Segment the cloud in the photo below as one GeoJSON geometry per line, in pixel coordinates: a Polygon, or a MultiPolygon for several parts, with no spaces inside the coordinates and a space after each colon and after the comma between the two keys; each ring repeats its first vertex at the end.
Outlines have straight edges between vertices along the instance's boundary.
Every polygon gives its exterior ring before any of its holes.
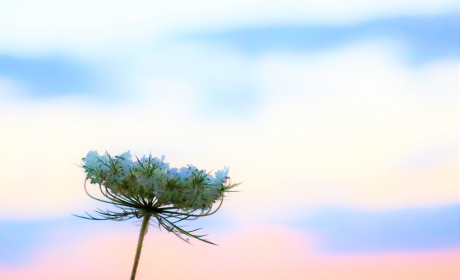
{"type": "Polygon", "coordinates": [[[111,1],[99,1],[95,3],[87,0],[64,4],[54,0],[31,1],[27,0],[19,0],[12,2],[4,3],[0,12],[0,25],[9,27],[0,31],[0,52],[30,54],[37,53],[70,52],[85,56],[97,53],[102,54],[112,53],[123,50],[144,48],[146,44],[171,32],[182,30],[222,30],[230,27],[276,23],[338,23],[357,22],[374,18],[417,15],[431,15],[455,10],[457,3],[451,0],[435,1],[401,1],[375,0],[366,2],[354,0],[338,3],[334,0],[322,1],[302,1],[298,0],[280,1],[241,0],[218,3],[208,0],[202,0],[191,2],[182,0],[168,1],[149,1],[141,0],[133,2],[111,1]]]}
{"type": "MultiPolygon", "coordinates": [[[[207,238],[220,244],[227,244],[234,241],[233,235],[251,235],[254,228],[270,227],[275,231],[287,232],[303,244],[300,249],[331,256],[343,256],[361,254],[381,254],[411,252],[431,252],[445,250],[455,250],[459,245],[458,213],[459,204],[431,206],[380,211],[334,206],[314,208],[308,208],[296,206],[295,210],[282,208],[268,218],[261,217],[251,212],[245,213],[252,222],[238,218],[239,214],[225,209],[211,216],[194,221],[180,222],[189,230],[199,228],[199,234],[208,234],[207,238]]],[[[107,235],[114,233],[136,235],[139,222],[115,223],[111,221],[103,222],[94,222],[69,216],[56,219],[22,220],[0,220],[0,245],[7,254],[0,255],[0,265],[15,267],[30,265],[40,260],[40,255],[36,254],[37,250],[58,244],[68,245],[103,233],[107,235]]],[[[270,252],[274,250],[289,250],[289,244],[277,240],[273,247],[265,249],[270,252]]],[[[168,234],[153,226],[148,230],[155,238],[168,234]]],[[[75,210],[74,214],[83,214],[87,210],[91,215],[96,206],[75,210]]],[[[259,241],[258,245],[247,240],[246,248],[261,247],[264,241],[259,241]]],[[[254,249],[253,254],[267,255],[254,249]]],[[[192,240],[196,246],[200,241],[192,240]]],[[[272,208],[266,210],[272,212],[272,208]]]]}
{"type": "MultiPolygon", "coordinates": [[[[126,46],[118,48],[118,44],[103,51],[85,55],[71,52],[57,52],[50,50],[51,54],[46,55],[40,54],[29,55],[21,54],[0,56],[0,75],[2,79],[19,86],[23,91],[28,91],[29,97],[56,97],[68,95],[75,98],[84,95],[98,102],[103,101],[105,105],[135,101],[141,96],[156,100],[158,104],[164,102],[166,95],[171,101],[180,90],[179,96],[201,106],[195,113],[203,112],[203,116],[236,116],[243,118],[250,116],[265,99],[264,94],[257,86],[258,61],[264,61],[265,56],[294,56],[302,54],[306,57],[320,56],[329,51],[333,53],[370,41],[377,42],[392,52],[391,59],[406,62],[412,67],[417,67],[418,63],[429,63],[431,70],[433,62],[454,61],[458,55],[456,45],[456,25],[455,18],[451,13],[433,16],[388,18],[343,25],[339,24],[318,25],[314,24],[284,25],[280,24],[248,27],[212,32],[188,30],[169,37],[159,39],[142,47],[126,46]]],[[[439,75],[452,75],[434,70],[439,75]]]]}
{"type": "Polygon", "coordinates": [[[455,59],[459,57],[457,38],[458,25],[454,14],[443,14],[432,16],[404,17],[391,17],[375,19],[351,24],[303,24],[252,26],[248,26],[210,33],[199,33],[195,35],[185,35],[186,39],[199,41],[203,40],[210,43],[218,44],[234,48],[246,54],[253,55],[261,55],[272,52],[320,52],[345,46],[359,41],[376,40],[390,41],[403,48],[402,57],[408,63],[425,63],[440,59],[455,59]]]}
{"type": "Polygon", "coordinates": [[[0,76],[16,84],[19,84],[30,93],[32,98],[47,98],[61,95],[84,94],[95,90],[103,86],[107,87],[101,78],[96,72],[94,67],[86,66],[79,62],[57,57],[20,57],[0,55],[0,76]]]}
{"type": "Polygon", "coordinates": [[[303,220],[291,225],[305,229],[316,236],[318,244],[317,248],[323,252],[344,254],[349,253],[369,253],[397,251],[420,251],[427,250],[456,249],[460,244],[458,222],[459,214],[459,204],[434,207],[425,207],[401,209],[389,211],[371,211],[333,207],[315,211],[303,220]]]}
{"type": "Polygon", "coordinates": [[[205,118],[211,117],[220,119],[229,118],[237,118],[241,119],[253,116],[263,99],[254,83],[254,61],[229,49],[221,48],[214,48],[210,45],[198,43],[185,43],[177,42],[168,42],[173,47],[167,48],[163,45],[153,54],[146,55],[144,59],[131,65],[129,71],[134,78],[127,80],[125,87],[137,93],[137,99],[132,99],[133,103],[143,98],[153,101],[152,104],[156,104],[160,100],[169,99],[175,103],[168,108],[180,108],[205,118]],[[164,88],[165,84],[169,87],[180,88],[182,93],[164,88]]]}
{"type": "MultiPolygon", "coordinates": [[[[283,228],[267,227],[253,227],[243,231],[231,231],[220,236],[217,241],[221,246],[212,246],[205,244],[188,245],[169,234],[150,231],[145,238],[142,255],[138,271],[138,277],[144,279],[213,279],[218,275],[219,279],[306,279],[388,279],[429,280],[438,278],[447,279],[455,279],[458,274],[458,251],[439,251],[419,253],[397,253],[345,255],[336,256],[317,254],[308,249],[311,240],[283,228]]],[[[32,264],[19,267],[0,266],[0,277],[5,280],[50,279],[125,279],[130,274],[137,237],[136,233],[118,233],[97,231],[79,240],[44,248],[36,253],[41,257],[32,264]]]]}
{"type": "Polygon", "coordinates": [[[195,113],[202,110],[199,84],[187,84],[166,75],[161,79],[149,81],[149,75],[141,76],[139,84],[151,85],[172,95],[159,100],[146,89],[136,97],[129,95],[115,107],[105,105],[111,100],[71,99],[62,98],[38,102],[22,102],[14,107],[4,106],[0,112],[3,136],[1,149],[4,157],[0,170],[2,174],[1,203],[3,217],[42,216],[74,210],[87,200],[82,190],[83,172],[75,165],[90,150],[108,151],[116,155],[129,149],[139,156],[151,152],[155,155],[164,155],[174,167],[191,163],[211,171],[230,165],[230,176],[236,181],[243,181],[243,195],[229,199],[226,207],[238,210],[241,215],[248,211],[265,215],[274,207],[294,205],[325,205],[336,204],[385,209],[404,206],[431,205],[456,201],[458,197],[457,186],[458,160],[453,156],[444,158],[428,168],[400,169],[401,161],[409,156],[446,145],[452,148],[458,136],[456,97],[456,63],[442,62],[414,69],[401,66],[384,44],[366,42],[335,51],[315,54],[267,54],[248,64],[254,70],[250,79],[262,99],[251,117],[237,118],[231,116],[219,117],[217,112],[205,116],[195,113]],[[37,211],[29,212],[28,207],[35,207],[37,211]]]}
{"type": "Polygon", "coordinates": [[[37,251],[49,246],[54,246],[67,243],[76,240],[81,240],[82,236],[87,236],[93,234],[96,230],[116,231],[120,233],[124,232],[124,228],[116,227],[115,223],[94,223],[73,217],[69,217],[57,219],[29,220],[4,220],[0,221],[0,245],[3,249],[3,252],[0,256],[0,266],[5,265],[12,267],[19,267],[32,264],[40,258],[36,254],[37,251]]]}

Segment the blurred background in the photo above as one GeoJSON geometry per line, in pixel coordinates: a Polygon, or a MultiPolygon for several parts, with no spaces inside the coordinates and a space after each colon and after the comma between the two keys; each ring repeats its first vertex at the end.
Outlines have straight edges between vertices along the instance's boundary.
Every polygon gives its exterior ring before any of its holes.
{"type": "Polygon", "coordinates": [[[232,181],[242,183],[237,192],[227,197],[221,210],[213,216],[185,223],[190,228],[199,226],[218,247],[194,241],[188,245],[169,233],[151,227],[146,237],[137,279],[354,279],[460,279],[459,154],[459,22],[457,1],[331,0],[135,1],[52,1],[0,0],[0,279],[127,279],[130,274],[140,227],[138,223],[82,220],[70,215],[105,207],[89,198],[82,189],[85,175],[79,164],[89,150],[119,154],[128,150],[137,155],[166,156],[166,162],[178,167],[188,164],[215,171],[229,165],[232,181]]]}

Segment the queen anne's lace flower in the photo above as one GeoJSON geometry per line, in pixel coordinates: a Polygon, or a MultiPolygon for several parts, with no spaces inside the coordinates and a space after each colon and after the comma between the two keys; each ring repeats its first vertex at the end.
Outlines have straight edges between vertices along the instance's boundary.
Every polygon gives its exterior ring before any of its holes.
{"type": "Polygon", "coordinates": [[[143,218],[131,279],[135,279],[144,237],[151,221],[156,222],[159,227],[165,228],[168,232],[172,232],[183,240],[189,243],[189,237],[213,244],[213,243],[203,238],[206,235],[197,235],[194,230],[185,230],[176,223],[183,221],[195,219],[199,217],[208,216],[216,212],[222,204],[225,194],[239,184],[232,184],[228,175],[230,169],[226,167],[213,175],[192,165],[180,168],[174,168],[164,161],[164,155],[160,158],[149,156],[133,159],[130,151],[113,157],[107,153],[100,155],[95,151],[90,151],[83,160],[82,168],[86,171],[85,190],[89,196],[99,201],[111,204],[117,207],[121,211],[101,210],[96,211],[103,218],[96,218],[88,214],[89,217],[78,217],[95,220],[115,220],[120,221],[135,218],[143,218]],[[88,191],[86,187],[86,180],[90,180],[91,184],[97,184],[105,200],[94,197],[88,191]],[[213,205],[220,201],[218,208],[212,211],[213,205]]]}
{"type": "Polygon", "coordinates": [[[225,167],[213,175],[190,164],[185,167],[179,168],[170,167],[169,163],[164,163],[165,155],[160,158],[150,156],[145,156],[133,160],[130,151],[124,153],[118,156],[111,156],[107,153],[100,155],[95,151],[90,151],[83,160],[82,166],[86,172],[86,179],[100,186],[103,194],[113,204],[123,209],[124,213],[104,212],[98,212],[107,218],[121,220],[136,216],[151,215],[157,218],[160,224],[179,236],[183,234],[188,235],[183,231],[177,230],[176,225],[163,225],[162,215],[172,218],[197,217],[210,214],[214,203],[223,200],[225,194],[238,184],[230,183],[229,168],[225,167]]]}
{"type": "Polygon", "coordinates": [[[229,171],[229,168],[225,166],[223,170],[220,170],[215,173],[215,180],[211,183],[214,185],[219,185],[226,184],[227,182],[230,178],[228,175],[229,171]]]}

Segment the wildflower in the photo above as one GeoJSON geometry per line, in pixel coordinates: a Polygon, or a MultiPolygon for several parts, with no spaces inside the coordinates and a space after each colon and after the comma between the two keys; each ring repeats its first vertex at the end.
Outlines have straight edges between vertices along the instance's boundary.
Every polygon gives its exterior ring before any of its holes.
{"type": "Polygon", "coordinates": [[[85,190],[90,197],[99,201],[111,204],[117,207],[121,211],[104,210],[95,210],[102,217],[94,217],[88,214],[88,217],[76,216],[82,218],[94,220],[110,220],[121,221],[135,218],[143,219],[131,280],[135,278],[144,236],[147,231],[148,225],[153,222],[187,242],[192,238],[211,244],[215,244],[203,238],[207,235],[199,235],[195,233],[196,230],[185,230],[179,226],[178,222],[194,219],[214,214],[221,206],[226,193],[239,184],[233,184],[228,176],[229,168],[225,167],[213,175],[192,165],[180,168],[172,168],[169,164],[164,162],[166,156],[159,158],[149,155],[133,161],[130,151],[113,157],[107,153],[100,155],[95,151],[90,151],[83,160],[82,168],[86,171],[85,190]],[[86,185],[87,180],[98,185],[99,189],[106,200],[97,198],[90,194],[86,185]],[[213,210],[214,204],[218,204],[217,208],[213,210]]]}
{"type": "Polygon", "coordinates": [[[228,182],[226,181],[230,179],[229,175],[228,177],[229,170],[228,166],[223,168],[225,169],[217,171],[215,174],[215,179],[213,183],[213,185],[218,185],[225,184],[228,182]]]}

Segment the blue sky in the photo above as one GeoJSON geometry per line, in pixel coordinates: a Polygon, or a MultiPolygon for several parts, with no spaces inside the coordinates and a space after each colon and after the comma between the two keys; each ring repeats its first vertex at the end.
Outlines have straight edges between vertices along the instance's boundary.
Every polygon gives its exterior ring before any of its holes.
{"type": "MultiPolygon", "coordinates": [[[[185,43],[197,42],[210,45],[219,50],[231,51],[250,56],[262,55],[266,53],[282,53],[297,52],[312,53],[342,47],[356,42],[374,40],[381,40],[398,45],[402,53],[394,53],[406,65],[416,65],[441,60],[457,59],[459,54],[458,34],[459,24],[455,14],[444,14],[433,16],[407,17],[391,17],[344,25],[332,25],[308,24],[288,25],[284,24],[239,28],[211,33],[198,33],[194,32],[177,35],[154,44],[147,53],[155,54],[160,49],[167,49],[185,43]]],[[[117,94],[118,84],[123,84],[122,75],[115,75],[111,65],[97,64],[98,61],[82,60],[70,54],[61,53],[55,55],[21,56],[4,54],[0,56],[0,75],[19,83],[31,92],[31,98],[42,98],[69,95],[106,95],[109,90],[117,94]]],[[[236,67],[232,73],[221,71],[218,76],[213,77],[211,68],[201,76],[207,86],[201,90],[207,92],[213,109],[218,110],[237,106],[242,111],[253,109],[251,105],[261,101],[253,87],[251,77],[243,74],[248,70],[236,67]]],[[[179,65],[185,75],[197,75],[193,65],[200,62],[196,58],[179,55],[170,50],[162,60],[157,60],[160,64],[152,65],[148,67],[160,76],[167,74],[168,62],[179,65]],[[175,57],[181,57],[180,61],[175,57]]],[[[123,70],[123,58],[117,71],[130,71],[133,66],[126,64],[123,70]]],[[[216,59],[221,59],[218,53],[216,59]]],[[[230,114],[236,110],[229,110],[230,114]]],[[[125,52],[132,51],[126,48],[125,52]]]]}
{"type": "MultiPolygon", "coordinates": [[[[341,207],[321,208],[308,213],[304,219],[289,222],[278,220],[276,223],[301,231],[305,234],[319,238],[315,246],[320,252],[332,254],[351,253],[372,253],[418,251],[449,249],[456,249],[460,244],[460,239],[458,215],[460,204],[438,206],[410,208],[387,211],[370,211],[341,207]]],[[[131,222],[118,223],[110,221],[101,222],[85,220],[68,216],[59,219],[31,221],[0,221],[0,246],[5,253],[0,255],[0,263],[11,265],[32,261],[37,251],[45,248],[47,244],[59,242],[66,243],[72,240],[82,238],[96,231],[127,231],[136,232],[138,228],[131,222]]],[[[185,223],[191,228],[203,228],[200,232],[208,235],[211,240],[214,234],[221,232],[228,232],[240,226],[236,220],[229,220],[225,213],[218,213],[211,217],[185,223]]],[[[151,230],[158,231],[153,226],[151,230]]]]}

